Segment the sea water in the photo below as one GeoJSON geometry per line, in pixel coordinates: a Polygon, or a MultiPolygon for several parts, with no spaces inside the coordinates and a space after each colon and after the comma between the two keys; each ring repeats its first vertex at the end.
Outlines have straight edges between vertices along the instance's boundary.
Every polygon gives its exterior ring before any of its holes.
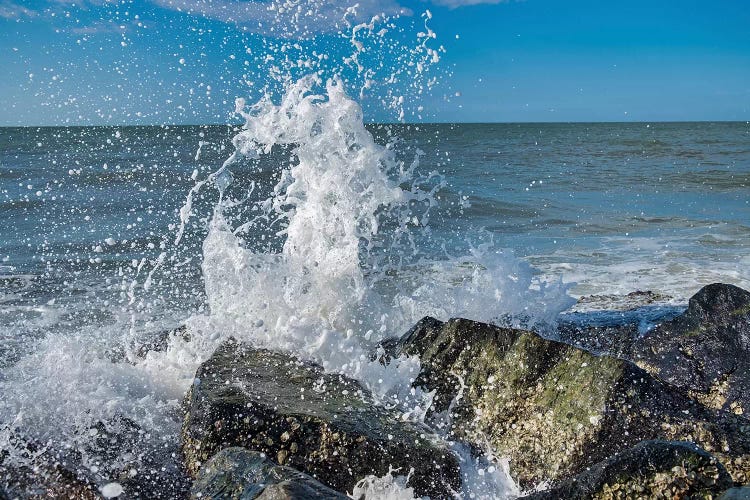
{"type": "MultiPolygon", "coordinates": [[[[569,295],[621,295],[636,290],[653,290],[668,304],[681,304],[702,285],[716,280],[750,287],[749,126],[743,123],[689,124],[634,124],[374,125],[356,126],[357,134],[373,136],[369,147],[388,158],[384,146],[397,137],[406,170],[420,149],[416,171],[424,183],[422,194],[437,191],[419,202],[409,186],[399,184],[399,167],[392,163],[390,173],[337,171],[329,175],[363,175],[344,197],[362,193],[362,183],[377,183],[379,198],[397,206],[417,202],[419,208],[381,218],[379,202],[355,204],[338,213],[318,212],[325,195],[312,206],[286,205],[288,198],[277,198],[281,212],[266,212],[254,202],[229,206],[247,195],[256,203],[272,199],[289,144],[277,144],[259,160],[230,166],[233,178],[220,205],[216,186],[197,192],[180,247],[173,245],[186,195],[197,181],[208,178],[232,153],[235,127],[22,128],[1,130],[2,175],[0,351],[1,418],[8,424],[60,445],[84,446],[92,422],[123,414],[176,445],[179,417],[174,415],[195,368],[228,333],[285,349],[295,349],[332,369],[365,379],[385,397],[399,397],[394,375],[387,386],[371,383],[384,378],[361,358],[365,349],[382,337],[399,335],[423,314],[496,319],[529,306],[521,290],[535,280],[574,282],[569,295]],[[186,321],[199,333],[193,342],[139,359],[132,354],[139,346],[186,321]],[[513,281],[490,274],[471,279],[474,270],[490,266],[487,255],[497,257],[496,275],[526,279],[506,302],[496,299],[495,292],[513,281]],[[352,239],[334,255],[324,243],[341,223],[341,237],[352,239]],[[382,230],[390,235],[404,228],[402,241],[376,242],[382,230]],[[143,284],[165,250],[163,272],[156,271],[147,290],[143,284]],[[324,259],[324,272],[309,274],[317,259],[324,259]],[[308,220],[321,214],[331,225],[308,220]],[[306,337],[303,332],[317,328],[321,335],[306,337]],[[292,226],[280,219],[300,216],[292,226]],[[259,265],[268,274],[252,276],[259,265]],[[456,293],[467,292],[463,305],[456,293]],[[419,283],[414,275],[431,276],[419,283]]],[[[93,476],[106,482],[107,468],[124,467],[92,455],[90,467],[106,473],[93,476]]],[[[309,172],[293,172],[302,180],[328,182],[312,163],[309,172]]],[[[414,361],[399,366],[405,380],[414,375],[414,361]]]]}
{"type": "MultiPolygon", "coordinates": [[[[407,419],[422,420],[431,396],[411,388],[420,360],[403,356],[384,368],[369,357],[381,339],[400,335],[425,314],[443,319],[458,316],[504,324],[535,327],[551,335],[556,319],[582,295],[608,296],[601,307],[634,290],[652,290],[664,305],[680,305],[702,285],[719,280],[750,288],[750,204],[750,127],[747,123],[651,124],[365,124],[358,98],[373,82],[360,40],[353,34],[344,41],[355,47],[346,64],[364,78],[355,86],[338,72],[321,70],[278,78],[279,89],[253,101],[237,100],[239,123],[233,126],[159,127],[5,128],[0,133],[0,389],[0,445],[13,461],[30,459],[18,451],[17,433],[37,442],[51,455],[72,454],[87,476],[110,492],[114,476],[145,474],[167,484],[178,466],[180,402],[198,366],[229,336],[319,362],[325,369],[355,377],[382,403],[399,408],[407,419]],[[120,432],[132,421],[140,429],[133,441],[110,454],[98,444],[99,421],[120,432]],[[163,335],[183,323],[191,337],[163,335]]],[[[511,497],[519,495],[502,457],[474,457],[456,445],[463,467],[465,497],[511,497]]],[[[357,489],[373,498],[411,495],[405,470],[368,478],[357,489]]],[[[420,75],[440,54],[426,44],[433,36],[426,23],[415,47],[405,52],[420,75]]],[[[349,31],[375,33],[376,18],[349,31]]],[[[384,98],[402,119],[404,100],[384,98]]]]}

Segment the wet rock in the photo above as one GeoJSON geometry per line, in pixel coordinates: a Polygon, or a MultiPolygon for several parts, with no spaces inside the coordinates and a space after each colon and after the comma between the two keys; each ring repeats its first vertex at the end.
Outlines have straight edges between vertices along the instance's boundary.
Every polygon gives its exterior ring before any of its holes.
{"type": "Polygon", "coordinates": [[[172,330],[163,330],[158,332],[149,340],[137,346],[136,351],[136,356],[139,358],[145,358],[148,353],[152,351],[160,352],[165,351],[173,339],[177,339],[188,343],[192,339],[186,325],[181,325],[172,330]]]}
{"type": "Polygon", "coordinates": [[[0,499],[39,499],[48,498],[93,500],[99,498],[96,486],[84,476],[75,472],[74,468],[63,459],[54,455],[44,446],[10,433],[8,441],[0,452],[0,499]],[[14,449],[14,456],[10,456],[8,449],[14,449]]]}
{"type": "Polygon", "coordinates": [[[316,498],[343,499],[347,497],[327,487],[308,475],[291,468],[274,463],[261,453],[238,447],[229,447],[222,450],[212,457],[199,471],[190,493],[192,499],[219,499],[246,500],[255,499],[302,500],[316,498]]]}
{"type": "Polygon", "coordinates": [[[739,415],[750,412],[750,292],[731,285],[713,284],[704,287],[690,299],[687,310],[676,318],[657,327],[642,339],[630,346],[625,355],[641,367],[668,383],[686,390],[693,396],[709,407],[727,410],[739,415]]]}
{"type": "Polygon", "coordinates": [[[184,498],[190,486],[190,480],[182,463],[179,453],[174,453],[175,447],[165,447],[166,440],[157,444],[138,424],[129,418],[118,416],[104,422],[99,421],[90,428],[88,433],[90,437],[83,446],[88,456],[95,457],[101,465],[100,474],[116,482],[123,488],[127,498],[184,498]]]}
{"type": "Polygon", "coordinates": [[[444,412],[450,412],[452,419],[450,432],[456,439],[490,446],[495,455],[509,457],[512,472],[523,488],[528,488],[545,481],[556,482],[576,474],[617,452],[633,447],[640,441],[657,439],[693,442],[714,455],[726,466],[735,481],[742,483],[750,480],[750,427],[748,421],[730,414],[709,409],[627,361],[607,356],[599,356],[566,344],[545,339],[532,332],[502,328],[463,319],[454,319],[445,323],[425,318],[398,343],[387,345],[390,355],[405,353],[420,356],[423,369],[415,383],[428,390],[436,390],[432,415],[436,419],[444,412]]]}
{"type": "Polygon", "coordinates": [[[189,490],[190,481],[181,463],[179,455],[164,447],[164,442],[154,443],[136,422],[126,417],[116,416],[104,421],[97,421],[83,428],[71,441],[72,446],[55,446],[25,437],[18,429],[0,429],[0,440],[5,441],[0,454],[0,500],[4,489],[10,498],[40,498],[39,495],[56,498],[100,498],[101,488],[109,483],[116,483],[124,492],[122,498],[184,498],[189,490]]]}
{"type": "Polygon", "coordinates": [[[128,362],[133,364],[139,359],[145,359],[149,352],[161,352],[165,351],[173,340],[179,340],[185,342],[191,341],[191,336],[186,325],[181,325],[174,329],[168,329],[155,332],[148,337],[137,341],[131,344],[129,348],[123,345],[116,345],[109,349],[106,353],[108,359],[114,363],[128,362]]]}
{"type": "Polygon", "coordinates": [[[597,354],[604,354],[617,355],[631,350],[633,343],[638,341],[640,336],[637,324],[631,324],[604,326],[584,325],[569,323],[560,323],[558,327],[559,340],[563,342],[597,354]]]}
{"type": "Polygon", "coordinates": [[[264,453],[282,465],[288,465],[312,476],[339,492],[351,491],[358,480],[370,474],[384,476],[392,466],[406,474],[413,468],[410,484],[419,494],[439,498],[451,497],[450,491],[460,489],[460,477],[457,459],[445,446],[435,441],[424,426],[402,421],[398,412],[375,405],[370,394],[356,382],[339,375],[325,374],[319,366],[302,362],[288,355],[253,348],[231,341],[225,343],[197,370],[195,382],[186,398],[187,410],[182,434],[185,463],[191,474],[196,475],[201,465],[224,447],[239,446],[264,453]]]}
{"type": "Polygon", "coordinates": [[[584,310],[593,308],[597,309],[616,310],[629,310],[650,305],[656,303],[661,303],[666,302],[672,299],[670,296],[648,290],[644,291],[639,290],[623,295],[597,295],[583,296],[579,298],[577,303],[572,310],[584,310]]]}
{"type": "Polygon", "coordinates": [[[712,498],[732,486],[732,481],[724,468],[714,457],[693,445],[687,443],[660,441],[644,441],[595,465],[573,478],[566,480],[555,488],[526,496],[526,500],[586,499],[671,498],[712,498]]]}

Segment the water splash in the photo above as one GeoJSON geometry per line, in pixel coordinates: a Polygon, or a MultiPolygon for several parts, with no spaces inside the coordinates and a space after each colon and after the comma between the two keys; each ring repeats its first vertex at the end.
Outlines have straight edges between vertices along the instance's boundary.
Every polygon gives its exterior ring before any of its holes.
{"type": "MultiPolygon", "coordinates": [[[[563,285],[539,283],[533,269],[492,243],[481,244],[465,255],[434,254],[444,243],[432,233],[430,221],[441,209],[440,191],[447,182],[440,173],[423,165],[421,151],[400,147],[397,137],[378,143],[364,123],[362,102],[380,86],[376,100],[402,120],[437,81],[430,68],[439,61],[442,47],[432,48],[436,35],[429,27],[430,13],[426,12],[414,46],[387,40],[396,25],[386,16],[376,14],[364,21],[355,11],[346,11],[345,56],[336,61],[300,42],[270,40],[265,43],[269,85],[254,105],[238,99],[236,109],[246,123],[233,140],[235,151],[220,168],[199,180],[200,173],[194,171],[172,242],[162,237],[159,256],[151,261],[139,255],[109,291],[124,305],[104,321],[49,334],[26,344],[27,354],[2,373],[0,411],[2,448],[11,452],[16,431],[40,443],[76,452],[86,476],[104,488],[121,476],[146,469],[143,451],[178,450],[179,404],[197,368],[224,338],[229,336],[319,362],[326,370],[342,373],[361,381],[383,404],[400,409],[407,419],[423,419],[431,396],[410,387],[419,370],[419,359],[402,357],[385,366],[371,359],[379,340],[400,335],[424,315],[531,324],[549,322],[570,303],[563,285]],[[200,246],[205,303],[188,317],[149,317],[165,300],[160,294],[183,274],[186,249],[195,238],[196,226],[206,230],[200,246]],[[129,429],[130,422],[140,431],[117,452],[96,446],[96,435],[116,425],[129,429]],[[160,349],[147,349],[154,332],[171,326],[183,319],[191,336],[168,335],[160,349]],[[275,162],[271,174],[244,184],[243,173],[262,162],[275,162]],[[384,76],[377,55],[390,50],[396,54],[384,76]]],[[[466,497],[500,497],[518,494],[500,459],[462,455],[466,497]]],[[[384,478],[371,478],[360,486],[373,498],[385,494],[411,495],[406,478],[390,475],[384,478]]],[[[22,450],[11,459],[29,460],[22,450]]]]}

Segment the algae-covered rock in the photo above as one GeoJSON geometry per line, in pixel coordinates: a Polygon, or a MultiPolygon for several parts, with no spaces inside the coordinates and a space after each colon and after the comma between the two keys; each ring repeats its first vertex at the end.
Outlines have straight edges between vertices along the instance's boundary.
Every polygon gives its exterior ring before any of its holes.
{"type": "Polygon", "coordinates": [[[384,476],[392,468],[400,469],[406,475],[413,469],[409,485],[422,495],[445,499],[461,486],[458,460],[445,446],[435,441],[426,427],[401,420],[399,413],[374,404],[371,395],[356,382],[339,375],[327,374],[317,365],[300,361],[288,355],[253,348],[230,340],[224,344],[197,370],[195,382],[187,396],[187,410],[182,433],[185,464],[194,476],[202,464],[224,447],[239,446],[264,453],[282,465],[287,465],[311,475],[339,492],[351,491],[358,481],[368,475],[384,476]]]}
{"type": "Polygon", "coordinates": [[[633,343],[624,355],[664,381],[687,390],[704,404],[713,408],[724,409],[740,415],[750,412],[750,292],[732,285],[713,284],[704,287],[690,299],[687,310],[680,316],[655,328],[642,339],[633,343]]]}
{"type": "Polygon", "coordinates": [[[238,447],[230,447],[222,450],[212,457],[199,471],[190,493],[191,499],[218,500],[284,499],[293,500],[303,500],[315,498],[343,499],[347,497],[327,487],[310,476],[289,467],[277,465],[261,453],[238,447]]]}
{"type": "Polygon", "coordinates": [[[644,441],[595,465],[573,478],[568,479],[554,488],[526,496],[526,500],[586,499],[628,499],[635,498],[668,499],[678,498],[707,499],[713,498],[733,485],[731,478],[716,458],[689,443],[661,441],[644,441]]]}
{"type": "Polygon", "coordinates": [[[573,475],[621,450],[629,449],[642,440],[662,439],[694,442],[715,455],[729,470],[735,481],[744,482],[750,469],[750,426],[747,421],[727,413],[710,410],[627,361],[607,356],[598,356],[569,345],[545,339],[532,332],[502,328],[463,319],[454,319],[445,323],[425,318],[400,341],[387,346],[392,355],[406,353],[420,356],[423,369],[415,383],[436,392],[433,413],[450,410],[452,422],[451,434],[457,439],[490,446],[495,455],[509,457],[511,472],[524,488],[548,481],[555,482],[573,475]]]}

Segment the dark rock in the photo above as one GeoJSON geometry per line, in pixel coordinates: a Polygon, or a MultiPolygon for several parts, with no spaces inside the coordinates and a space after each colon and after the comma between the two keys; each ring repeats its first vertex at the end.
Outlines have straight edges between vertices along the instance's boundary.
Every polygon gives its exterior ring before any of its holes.
{"type": "Polygon", "coordinates": [[[258,498],[299,500],[315,498],[343,499],[347,497],[327,487],[308,475],[289,467],[279,465],[269,460],[264,454],[239,447],[229,447],[222,450],[215,455],[201,468],[190,492],[190,497],[194,499],[216,499],[248,500],[258,498]]]}
{"type": "Polygon", "coordinates": [[[629,310],[657,303],[663,303],[669,301],[673,297],[648,290],[643,292],[639,290],[623,295],[597,295],[583,296],[578,299],[578,305],[573,308],[579,309],[583,306],[590,308],[592,307],[604,310],[629,310]]]}
{"type": "Polygon", "coordinates": [[[172,330],[163,330],[158,332],[149,340],[137,346],[136,351],[136,356],[139,358],[145,358],[149,351],[161,352],[166,350],[169,344],[172,339],[177,339],[188,342],[192,339],[186,325],[181,325],[172,330]]]}
{"type": "Polygon", "coordinates": [[[16,429],[4,429],[9,440],[0,453],[0,491],[7,490],[10,498],[36,498],[41,495],[63,498],[99,498],[98,491],[105,483],[116,482],[122,487],[127,498],[184,498],[189,489],[190,481],[179,459],[179,455],[164,447],[164,442],[153,443],[139,425],[127,417],[116,416],[104,421],[98,421],[83,429],[74,441],[75,446],[62,446],[51,443],[44,444],[24,436],[16,429]],[[92,471],[92,463],[99,467],[96,473],[92,471]]]}
{"type": "Polygon", "coordinates": [[[569,323],[560,323],[558,327],[559,340],[563,342],[597,354],[606,354],[617,355],[631,350],[633,343],[638,341],[639,335],[638,325],[633,323],[621,325],[603,326],[581,325],[569,323]]]}
{"type": "Polygon", "coordinates": [[[689,391],[691,395],[709,407],[727,410],[739,415],[750,411],[750,292],[731,285],[713,284],[704,287],[690,299],[688,307],[684,314],[657,327],[644,338],[634,344],[623,354],[650,373],[671,384],[689,391]]]}
{"type": "Polygon", "coordinates": [[[186,325],[181,325],[174,329],[161,330],[153,333],[145,339],[140,339],[132,344],[127,349],[125,345],[117,345],[109,349],[106,354],[109,360],[114,363],[127,362],[133,364],[139,359],[145,359],[149,352],[162,352],[166,350],[173,339],[177,339],[186,342],[191,341],[191,336],[186,325]]]}
{"type": "Polygon", "coordinates": [[[74,468],[49,451],[46,447],[32,441],[26,440],[15,434],[10,434],[9,441],[6,445],[4,450],[0,450],[0,499],[37,499],[48,498],[71,499],[95,499],[100,498],[95,485],[84,476],[75,472],[74,468]],[[12,449],[16,452],[12,458],[6,449],[12,449]]]}
{"type": "Polygon", "coordinates": [[[432,410],[434,419],[447,410],[451,417],[451,435],[457,439],[479,444],[487,443],[495,455],[510,457],[510,470],[522,487],[528,488],[546,481],[556,482],[578,473],[617,452],[633,447],[640,441],[657,439],[694,442],[713,454],[726,466],[736,482],[750,481],[750,422],[730,414],[708,409],[679,390],[655,378],[628,361],[608,356],[599,356],[566,344],[545,339],[532,332],[502,328],[463,319],[454,319],[444,323],[425,318],[399,342],[388,347],[393,355],[404,353],[420,356],[423,369],[415,383],[436,393],[432,410]]]}
{"type": "Polygon", "coordinates": [[[187,396],[188,409],[183,426],[183,449],[187,469],[195,476],[201,465],[224,447],[240,446],[264,453],[282,465],[287,465],[309,474],[339,492],[350,492],[359,480],[370,474],[384,476],[393,466],[407,473],[413,469],[409,485],[420,494],[440,498],[452,497],[450,491],[460,489],[460,475],[457,459],[445,446],[436,442],[426,427],[401,420],[399,413],[373,404],[372,396],[356,382],[339,375],[327,374],[317,365],[302,362],[288,355],[253,348],[231,341],[225,343],[197,370],[195,382],[187,396]]]}
{"type": "Polygon", "coordinates": [[[732,486],[732,481],[724,468],[714,457],[693,445],[687,443],[660,441],[644,441],[595,465],[573,478],[566,480],[553,489],[532,494],[523,498],[530,500],[583,499],[604,498],[712,498],[732,486]]]}

